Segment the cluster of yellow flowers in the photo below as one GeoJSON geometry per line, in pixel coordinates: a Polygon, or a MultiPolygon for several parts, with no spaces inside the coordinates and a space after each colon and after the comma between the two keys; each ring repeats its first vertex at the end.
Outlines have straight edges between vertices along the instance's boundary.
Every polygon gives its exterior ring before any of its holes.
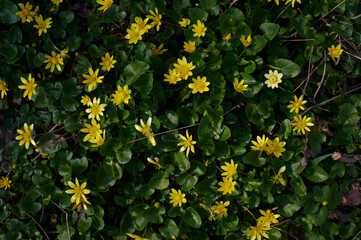
{"type": "MultiPolygon", "coordinates": [[[[297,132],[298,135],[301,131],[303,135],[304,133],[305,135],[305,130],[308,131],[310,131],[309,126],[313,126],[314,124],[310,122],[311,118],[309,117],[308,119],[305,115],[302,119],[302,117],[300,114],[297,118],[297,116],[294,116],[294,121],[296,121],[290,125],[294,126],[293,131],[297,132]]],[[[305,110],[304,106],[302,106],[308,102],[305,100],[303,100],[303,96],[302,95],[299,99],[295,94],[294,99],[294,101],[291,100],[289,106],[288,104],[287,108],[290,108],[290,113],[294,112],[297,114],[298,114],[300,109],[303,110],[305,110]]]]}
{"type": "Polygon", "coordinates": [[[275,157],[279,158],[285,150],[285,148],[283,148],[286,144],[287,143],[282,141],[280,142],[278,137],[276,137],[273,141],[263,135],[262,138],[258,136],[257,137],[257,143],[256,141],[252,141],[250,142],[254,145],[252,147],[251,145],[251,150],[257,151],[261,151],[265,150],[267,154],[271,155],[272,153],[275,157]]]}
{"type": "MultiPolygon", "coordinates": [[[[286,0],[285,5],[286,5],[291,2],[292,6],[293,9],[294,6],[296,1],[301,4],[301,0],[286,0]]],[[[278,6],[279,4],[279,0],[275,0],[275,2],[278,6]]],[[[271,2],[273,0],[268,0],[268,2],[271,2]]],[[[283,1],[285,0],[281,0],[283,1]]]]}
{"type": "Polygon", "coordinates": [[[218,183],[218,185],[221,187],[216,190],[224,193],[222,195],[231,194],[234,189],[235,191],[235,187],[236,183],[237,182],[233,181],[233,176],[237,174],[237,170],[238,164],[234,164],[234,162],[232,158],[230,163],[226,162],[225,161],[225,165],[221,166],[221,169],[225,171],[221,175],[226,177],[222,177],[222,179],[223,181],[218,183]]]}
{"type": "Polygon", "coordinates": [[[279,214],[275,214],[270,210],[268,210],[264,211],[260,209],[259,211],[263,215],[255,220],[257,221],[257,226],[251,226],[249,230],[247,232],[247,236],[252,238],[249,240],[253,240],[257,238],[257,240],[261,240],[262,236],[268,239],[269,237],[267,233],[267,231],[271,229],[271,224],[274,223],[278,223],[277,217],[278,219],[280,216],[279,214]]]}
{"type": "Polygon", "coordinates": [[[71,189],[66,190],[65,192],[69,194],[73,194],[73,196],[71,198],[71,202],[75,204],[74,205],[72,209],[77,211],[78,213],[81,209],[82,206],[86,211],[87,209],[86,203],[90,205],[91,205],[86,196],[84,195],[90,193],[90,190],[86,189],[85,188],[87,184],[87,182],[83,182],[80,186],[78,179],[76,177],[75,180],[75,185],[73,182],[69,181],[68,180],[68,185],[71,189]]]}

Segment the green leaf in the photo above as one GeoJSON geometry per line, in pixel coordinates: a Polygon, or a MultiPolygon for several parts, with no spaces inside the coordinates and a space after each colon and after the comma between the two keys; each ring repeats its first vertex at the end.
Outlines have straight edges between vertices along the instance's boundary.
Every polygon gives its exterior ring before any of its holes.
{"type": "Polygon", "coordinates": [[[173,156],[175,160],[178,165],[179,169],[183,172],[188,171],[190,167],[190,163],[186,157],[185,156],[184,152],[175,152],[174,151],[173,156]]]}
{"type": "Polygon", "coordinates": [[[81,217],[78,222],[77,227],[79,232],[83,233],[87,231],[91,227],[92,223],[92,217],[81,217]]]}
{"type": "Polygon", "coordinates": [[[0,22],[7,24],[13,24],[20,20],[20,16],[19,18],[15,13],[19,11],[18,10],[17,6],[12,1],[6,0],[0,0],[0,22]]]}
{"type": "Polygon", "coordinates": [[[277,59],[274,61],[274,65],[278,68],[278,72],[283,74],[283,79],[287,79],[296,77],[299,73],[300,73],[301,69],[298,65],[290,60],[286,59],[277,59]]]}
{"type": "Polygon", "coordinates": [[[308,240],[326,240],[323,236],[316,233],[310,232],[311,233],[306,233],[305,235],[305,239],[308,240]]]}
{"type": "Polygon", "coordinates": [[[168,187],[169,185],[169,183],[168,174],[161,172],[157,172],[159,173],[154,174],[152,178],[151,178],[149,182],[149,186],[150,188],[162,190],[168,187]]]}
{"type": "Polygon", "coordinates": [[[166,219],[165,222],[165,226],[163,226],[159,228],[159,233],[160,231],[161,235],[167,239],[172,239],[173,236],[178,236],[179,229],[178,228],[177,224],[171,219],[166,219]]]}
{"type": "Polygon", "coordinates": [[[317,182],[315,183],[322,182],[328,179],[328,175],[327,172],[320,167],[318,166],[312,166],[305,169],[304,176],[309,180],[312,182],[317,182]]]}
{"type": "Polygon", "coordinates": [[[186,192],[187,192],[192,188],[193,188],[196,183],[197,183],[198,179],[198,177],[197,176],[193,176],[189,174],[185,173],[183,173],[178,177],[177,178],[177,183],[182,186],[182,190],[186,192]]]}
{"type": "Polygon", "coordinates": [[[77,74],[77,75],[81,76],[88,73],[88,69],[92,67],[90,62],[86,57],[80,56],[78,58],[78,64],[75,65],[74,70],[77,74]]]}
{"type": "Polygon", "coordinates": [[[7,40],[11,43],[17,43],[15,42],[21,43],[23,38],[23,35],[21,29],[18,25],[13,25],[9,31],[8,30],[7,36],[7,40]]]}
{"type": "Polygon", "coordinates": [[[316,151],[320,151],[321,149],[321,144],[325,142],[326,142],[326,135],[322,133],[318,132],[311,132],[308,137],[309,139],[308,143],[311,148],[316,151]]]}
{"type": "Polygon", "coordinates": [[[189,207],[186,211],[186,212],[183,217],[183,220],[190,226],[194,228],[199,228],[201,226],[202,222],[201,218],[197,211],[191,207],[189,207]]]}
{"type": "Polygon", "coordinates": [[[307,216],[307,219],[311,221],[311,222],[317,226],[321,226],[324,222],[325,223],[328,218],[329,214],[329,211],[327,207],[322,207],[317,213],[310,215],[307,216]]]}
{"type": "Polygon", "coordinates": [[[292,130],[291,124],[289,119],[285,119],[282,123],[279,131],[277,135],[280,139],[281,141],[284,137],[284,139],[288,139],[288,137],[292,130]]]}
{"type": "Polygon", "coordinates": [[[55,139],[54,133],[47,133],[40,138],[39,141],[38,147],[41,154],[42,153],[51,154],[56,152],[60,150],[61,148],[61,143],[60,141],[55,139]]]}
{"type": "Polygon", "coordinates": [[[99,168],[98,166],[96,173],[96,177],[95,181],[98,188],[102,190],[110,187],[114,185],[116,180],[117,179],[115,179],[107,173],[104,167],[105,166],[100,166],[99,168]]]}
{"type": "Polygon", "coordinates": [[[127,85],[131,85],[143,74],[149,69],[149,65],[146,63],[141,61],[135,60],[137,61],[132,62],[125,67],[124,70],[124,74],[125,80],[127,85]]]}
{"type": "Polygon", "coordinates": [[[119,21],[125,18],[126,16],[126,11],[125,11],[121,8],[118,6],[114,5],[108,9],[104,14],[104,19],[103,17],[104,22],[108,23],[115,22],[119,21]]]}
{"type": "Polygon", "coordinates": [[[74,18],[74,12],[70,11],[63,11],[59,13],[59,16],[62,24],[64,25],[68,24],[72,22],[74,18]]]}
{"type": "Polygon", "coordinates": [[[132,151],[131,153],[130,149],[124,148],[122,149],[120,149],[117,153],[116,151],[116,156],[118,163],[122,164],[126,164],[127,163],[131,160],[132,156],[132,151]]]}
{"type": "Polygon", "coordinates": [[[79,175],[87,169],[88,165],[88,161],[86,157],[81,157],[83,158],[77,158],[70,161],[71,167],[72,167],[72,171],[77,175],[79,175]]]}
{"type": "Polygon", "coordinates": [[[259,35],[258,35],[254,36],[254,37],[252,41],[254,44],[254,48],[253,46],[252,52],[253,54],[257,54],[258,52],[262,51],[265,46],[267,42],[266,38],[263,37],[259,35]]]}
{"type": "Polygon", "coordinates": [[[76,111],[79,106],[79,104],[74,98],[70,97],[62,97],[61,100],[61,104],[63,108],[67,111],[73,112],[76,111]]]}
{"type": "Polygon", "coordinates": [[[17,48],[15,44],[3,43],[0,42],[0,55],[1,55],[9,59],[12,59],[16,57],[17,53],[17,48]]]}
{"type": "Polygon", "coordinates": [[[49,101],[47,97],[47,95],[44,89],[45,88],[40,87],[35,89],[37,93],[35,96],[35,98],[34,103],[36,107],[40,108],[47,107],[49,105],[49,101]]]}
{"type": "Polygon", "coordinates": [[[246,164],[252,165],[257,167],[261,167],[262,166],[266,163],[266,159],[262,157],[260,157],[262,152],[260,151],[249,151],[243,158],[243,162],[246,164]]]}
{"type": "Polygon", "coordinates": [[[358,112],[356,108],[353,104],[347,103],[346,103],[342,105],[339,111],[338,118],[338,122],[343,125],[350,124],[350,125],[354,125],[358,123],[359,121],[359,117],[358,112]]]}
{"type": "Polygon", "coordinates": [[[266,39],[271,40],[276,36],[279,30],[280,26],[278,24],[272,23],[264,23],[260,25],[260,29],[263,33],[264,31],[264,35],[263,35],[266,39]]]}
{"type": "Polygon", "coordinates": [[[290,182],[292,187],[296,193],[300,194],[301,196],[305,196],[307,193],[307,189],[302,179],[302,177],[298,176],[299,177],[294,177],[290,182]]]}
{"type": "Polygon", "coordinates": [[[33,215],[37,213],[42,208],[42,204],[33,200],[30,196],[31,195],[27,195],[20,201],[19,206],[19,208],[26,212],[27,212],[33,215]]]}
{"type": "Polygon", "coordinates": [[[179,118],[179,121],[185,125],[192,125],[196,123],[199,119],[197,113],[192,109],[185,106],[182,106],[177,109],[177,114],[179,118]]]}
{"type": "Polygon", "coordinates": [[[202,181],[195,185],[195,191],[200,194],[210,194],[217,190],[215,186],[213,186],[217,183],[217,179],[212,177],[202,181]]]}
{"type": "Polygon", "coordinates": [[[73,35],[69,37],[66,42],[66,46],[68,47],[70,52],[74,52],[75,51],[80,47],[81,41],[81,37],[76,35],[73,35]]]}
{"type": "Polygon", "coordinates": [[[148,73],[148,74],[143,75],[139,77],[136,81],[131,84],[133,84],[132,87],[137,90],[142,94],[148,94],[152,91],[153,87],[153,83],[154,79],[153,80],[153,75],[152,73],[148,73]]]}
{"type": "Polygon", "coordinates": [[[123,216],[120,225],[120,229],[119,229],[121,234],[126,235],[126,233],[130,233],[134,232],[133,221],[131,216],[127,211],[123,216]]]}
{"type": "Polygon", "coordinates": [[[74,77],[67,79],[64,83],[63,81],[62,90],[62,95],[65,97],[75,97],[79,95],[82,91],[82,87],[77,85],[77,81],[75,77],[74,77]]]}
{"type": "Polygon", "coordinates": [[[163,217],[159,214],[160,208],[158,208],[154,206],[152,206],[144,211],[144,216],[148,222],[156,224],[161,224],[163,221],[163,217]]]}
{"type": "Polygon", "coordinates": [[[300,16],[299,16],[292,18],[290,22],[294,27],[299,35],[304,38],[306,38],[307,32],[309,29],[309,24],[306,16],[302,15],[300,16]]]}
{"type": "Polygon", "coordinates": [[[199,20],[204,23],[205,22],[207,21],[208,13],[205,11],[198,8],[189,8],[188,11],[188,15],[190,16],[191,20],[191,24],[197,24],[197,20],[199,20]]]}

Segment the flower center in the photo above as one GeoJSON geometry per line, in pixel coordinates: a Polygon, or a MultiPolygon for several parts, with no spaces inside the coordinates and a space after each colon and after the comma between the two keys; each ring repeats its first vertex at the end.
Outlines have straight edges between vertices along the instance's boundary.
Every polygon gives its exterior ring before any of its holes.
{"type": "Polygon", "coordinates": [[[204,82],[202,81],[198,81],[195,83],[196,89],[204,89],[206,87],[204,82]]]}
{"type": "Polygon", "coordinates": [[[272,84],[274,84],[278,82],[278,76],[277,76],[273,74],[273,76],[272,74],[269,78],[269,82],[272,84]]]}
{"type": "Polygon", "coordinates": [[[46,29],[46,23],[44,22],[40,22],[39,25],[39,29],[46,29]]]}

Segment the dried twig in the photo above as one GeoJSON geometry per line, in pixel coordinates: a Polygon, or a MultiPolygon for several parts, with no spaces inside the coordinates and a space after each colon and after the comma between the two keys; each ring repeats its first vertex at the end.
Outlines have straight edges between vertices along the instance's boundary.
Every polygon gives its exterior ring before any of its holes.
{"type": "Polygon", "coordinates": [[[40,224],[29,214],[26,212],[25,213],[26,215],[30,217],[33,221],[35,221],[38,226],[43,232],[47,239],[50,240],[49,236],[47,234],[40,224]]]}
{"type": "Polygon", "coordinates": [[[68,219],[68,213],[62,209],[59,205],[52,200],[50,201],[56,206],[65,214],[66,220],[67,229],[68,235],[68,239],[71,240],[71,236],[70,231],[68,219]]]}
{"type": "Polygon", "coordinates": [[[328,14],[332,12],[347,0],[344,0],[341,2],[332,9],[327,13],[320,18],[321,19],[316,20],[316,22],[322,19],[328,15],[328,14]]]}

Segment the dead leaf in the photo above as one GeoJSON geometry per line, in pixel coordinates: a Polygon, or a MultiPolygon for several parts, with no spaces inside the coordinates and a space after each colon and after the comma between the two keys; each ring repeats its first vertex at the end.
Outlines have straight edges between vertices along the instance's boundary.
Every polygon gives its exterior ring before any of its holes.
{"type": "Polygon", "coordinates": [[[342,200],[342,204],[345,205],[357,206],[361,204],[360,192],[361,188],[358,183],[354,183],[350,185],[350,193],[349,193],[345,195],[344,196],[342,200]]]}
{"type": "Polygon", "coordinates": [[[344,163],[356,163],[361,161],[361,155],[344,154],[338,153],[340,152],[336,152],[332,155],[332,159],[336,161],[338,161],[344,163]]]}

